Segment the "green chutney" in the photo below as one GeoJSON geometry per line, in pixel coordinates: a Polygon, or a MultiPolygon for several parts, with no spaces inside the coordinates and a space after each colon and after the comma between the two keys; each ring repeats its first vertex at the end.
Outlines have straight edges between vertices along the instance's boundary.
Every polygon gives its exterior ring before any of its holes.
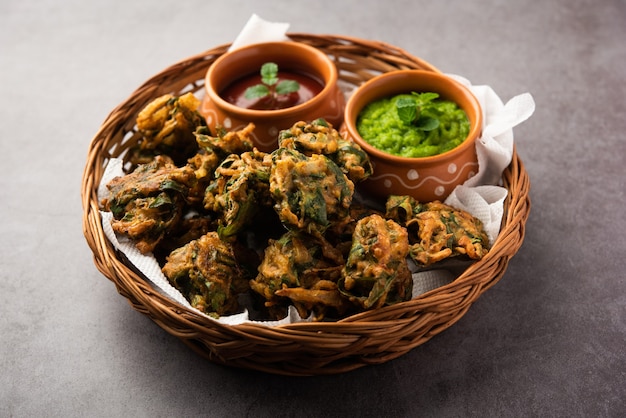
{"type": "MultiPolygon", "coordinates": [[[[422,101],[417,111],[419,119],[411,123],[401,118],[397,106],[398,100],[416,99],[420,94],[413,94],[403,94],[378,100],[367,105],[359,114],[357,121],[357,130],[363,139],[377,149],[390,154],[403,157],[426,157],[441,154],[458,146],[467,138],[470,128],[468,116],[455,102],[439,99],[422,101]],[[433,129],[420,127],[419,120],[438,119],[438,126],[433,129]]],[[[423,93],[427,95],[438,97],[432,93],[423,93]]]]}

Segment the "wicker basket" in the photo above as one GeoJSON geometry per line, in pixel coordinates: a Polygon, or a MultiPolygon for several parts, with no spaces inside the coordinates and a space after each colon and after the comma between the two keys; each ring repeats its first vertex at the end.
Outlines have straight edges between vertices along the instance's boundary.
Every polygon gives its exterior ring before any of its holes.
{"type": "MultiPolygon", "coordinates": [[[[517,153],[503,175],[503,183],[509,192],[505,203],[501,231],[492,249],[485,258],[473,264],[453,282],[406,302],[358,314],[336,322],[300,323],[270,327],[258,324],[224,325],[211,320],[174,302],[160,293],[115,250],[103,233],[96,192],[108,159],[122,156],[138,139],[135,129],[135,120],[139,111],[154,98],[166,93],[202,92],[206,70],[213,61],[227,50],[228,45],[223,45],[182,61],[166,69],[143,84],[126,100],[111,112],[93,139],[90,147],[82,181],[83,232],[93,253],[96,267],[114,283],[119,293],[129,301],[134,309],[148,316],[169,333],[177,337],[196,352],[216,363],[286,375],[312,375],[342,373],[365,365],[382,363],[398,357],[443,331],[460,319],[478,297],[502,277],[510,259],[521,246],[530,207],[528,176],[517,153]]],[[[340,36],[321,36],[306,34],[289,34],[293,40],[312,45],[324,51],[335,60],[342,83],[355,86],[378,74],[397,69],[422,69],[437,71],[434,67],[396,47],[387,44],[340,36]]]]}

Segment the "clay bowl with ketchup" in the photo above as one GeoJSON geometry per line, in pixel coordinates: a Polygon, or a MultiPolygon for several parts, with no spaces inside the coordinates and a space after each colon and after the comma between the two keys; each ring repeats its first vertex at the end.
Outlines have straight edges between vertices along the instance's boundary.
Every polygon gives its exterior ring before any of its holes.
{"type": "Polygon", "coordinates": [[[270,152],[277,148],[278,133],[299,121],[311,121],[318,118],[323,118],[336,127],[340,126],[344,117],[345,99],[343,93],[337,85],[338,73],[335,65],[329,57],[321,51],[305,44],[287,41],[262,43],[246,46],[227,52],[214,61],[208,70],[205,79],[205,95],[200,110],[211,129],[222,128],[230,131],[241,129],[251,122],[255,124],[253,135],[254,146],[265,152],[270,152]],[[246,98],[245,93],[248,87],[257,86],[262,83],[261,69],[265,63],[275,63],[278,69],[277,75],[279,82],[285,80],[298,82],[298,91],[289,93],[250,99],[246,98]]]}
{"type": "MultiPolygon", "coordinates": [[[[357,88],[346,104],[344,122],[340,130],[344,138],[351,139],[364,149],[369,155],[373,165],[373,175],[359,186],[366,194],[383,199],[390,195],[409,195],[423,202],[438,200],[443,201],[457,185],[461,184],[478,172],[478,163],[475,148],[475,141],[480,137],[483,121],[480,103],[468,88],[451,78],[438,72],[417,70],[399,70],[382,74],[369,80],[357,88]],[[393,154],[387,150],[379,149],[363,138],[358,128],[364,109],[372,102],[407,94],[414,95],[420,93],[436,93],[439,100],[453,102],[466,114],[468,124],[458,144],[451,149],[437,154],[420,157],[409,157],[393,154]]],[[[419,144],[407,144],[408,149],[419,144]]]]}

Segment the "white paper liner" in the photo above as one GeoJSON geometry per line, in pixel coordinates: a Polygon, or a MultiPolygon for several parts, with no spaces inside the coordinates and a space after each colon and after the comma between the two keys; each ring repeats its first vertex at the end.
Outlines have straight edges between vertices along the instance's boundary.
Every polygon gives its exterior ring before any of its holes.
{"type": "MultiPolygon", "coordinates": [[[[531,94],[525,93],[514,97],[505,105],[491,87],[483,85],[475,86],[466,79],[458,75],[448,74],[469,88],[477,97],[483,110],[483,132],[476,144],[479,166],[478,174],[453,190],[444,203],[459,209],[465,210],[482,221],[491,244],[494,243],[500,229],[503,213],[503,202],[507,195],[507,189],[498,185],[503,171],[511,162],[514,142],[512,128],[530,117],[534,112],[535,104],[531,94]]],[[[103,227],[105,234],[115,247],[165,295],[184,306],[221,323],[233,325],[245,323],[257,323],[269,326],[307,321],[312,318],[301,319],[295,308],[291,306],[286,317],[278,321],[253,321],[247,308],[241,313],[222,317],[215,319],[193,308],[180,292],[173,287],[163,273],[154,256],[141,254],[132,241],[116,235],[111,227],[112,213],[101,211],[103,227]]],[[[288,40],[286,33],[290,24],[268,22],[254,14],[231,46],[232,50],[247,44],[282,40],[288,40]]],[[[452,282],[458,275],[446,268],[415,272],[413,276],[413,298],[452,282]]],[[[115,177],[124,175],[122,159],[110,159],[98,189],[98,197],[100,201],[109,194],[105,186],[115,177]]],[[[346,91],[347,96],[353,91],[346,91]]]]}
{"type": "Polygon", "coordinates": [[[271,22],[264,20],[256,14],[253,14],[244,27],[232,43],[229,50],[233,50],[244,46],[258,43],[267,42],[285,41],[290,40],[286,34],[290,25],[289,23],[271,22]]]}

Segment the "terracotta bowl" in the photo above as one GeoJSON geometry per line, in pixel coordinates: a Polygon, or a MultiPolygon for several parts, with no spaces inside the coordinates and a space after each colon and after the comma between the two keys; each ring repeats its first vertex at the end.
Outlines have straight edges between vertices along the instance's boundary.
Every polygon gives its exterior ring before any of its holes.
{"type": "Polygon", "coordinates": [[[361,189],[375,197],[385,198],[389,195],[410,195],[420,201],[444,200],[456,186],[463,183],[477,173],[478,165],[474,141],[480,136],[482,128],[482,112],[479,102],[469,89],[451,78],[437,72],[417,70],[399,70],[386,73],[371,79],[356,89],[346,104],[344,123],[341,128],[343,137],[351,139],[361,146],[369,155],[374,167],[374,174],[360,185],[361,189]],[[397,156],[378,150],[364,140],[359,134],[356,127],[357,118],[361,110],[369,103],[389,96],[413,92],[434,92],[439,94],[440,98],[453,101],[467,113],[470,124],[469,136],[458,147],[441,154],[427,157],[411,158],[397,156]]]}
{"type": "Polygon", "coordinates": [[[256,126],[253,136],[254,145],[262,151],[269,152],[277,148],[277,138],[280,130],[289,128],[298,121],[311,121],[318,118],[324,118],[334,126],[339,127],[343,120],[345,104],[344,94],[337,85],[338,73],[335,65],[327,55],[318,49],[301,43],[291,42],[272,42],[249,45],[223,54],[209,67],[205,79],[205,94],[200,111],[206,119],[209,127],[214,128],[218,126],[230,130],[242,129],[251,121],[256,126]],[[225,88],[243,77],[258,74],[262,65],[267,62],[275,62],[281,70],[312,76],[324,86],[319,93],[306,102],[287,108],[276,110],[256,110],[239,107],[225,100],[221,95],[225,88]]]}

